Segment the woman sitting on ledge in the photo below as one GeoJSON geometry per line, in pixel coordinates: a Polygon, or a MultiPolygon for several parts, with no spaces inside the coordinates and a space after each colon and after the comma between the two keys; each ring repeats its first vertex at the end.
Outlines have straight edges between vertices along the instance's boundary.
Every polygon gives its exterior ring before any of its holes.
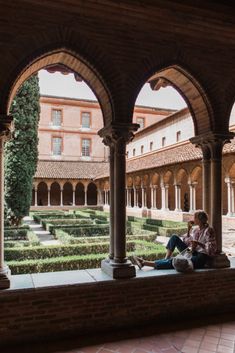
{"type": "Polygon", "coordinates": [[[198,269],[203,268],[211,257],[215,256],[216,252],[216,242],[214,230],[209,226],[208,222],[208,218],[207,214],[203,211],[196,211],[194,215],[194,221],[188,221],[188,230],[186,235],[182,239],[176,235],[172,235],[168,242],[166,247],[167,251],[166,254],[165,259],[162,259],[154,261],[146,261],[142,258],[138,257],[133,257],[133,261],[140,269],[144,266],[148,266],[152,267],[156,269],[173,269],[172,261],[173,259],[172,255],[176,247],[180,253],[187,248],[190,247],[192,251],[192,255],[191,259],[194,269],[198,269]],[[194,223],[197,227],[192,230],[192,226],[194,223]]]}

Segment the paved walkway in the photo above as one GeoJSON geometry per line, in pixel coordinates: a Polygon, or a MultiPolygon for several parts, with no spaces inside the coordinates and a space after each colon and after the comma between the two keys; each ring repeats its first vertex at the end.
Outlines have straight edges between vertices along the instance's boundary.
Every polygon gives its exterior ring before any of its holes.
{"type": "Polygon", "coordinates": [[[30,229],[37,235],[42,245],[54,245],[59,244],[61,243],[57,240],[55,240],[51,233],[49,231],[45,231],[43,227],[39,224],[34,221],[31,217],[27,216],[28,217],[24,217],[24,223],[29,225],[30,229]]]}
{"type": "Polygon", "coordinates": [[[64,340],[57,339],[56,342],[36,344],[24,344],[17,347],[17,349],[8,347],[2,351],[5,353],[12,353],[17,351],[19,353],[51,353],[214,353],[235,353],[235,322],[228,318],[222,317],[207,318],[203,317],[204,324],[199,321],[191,321],[183,323],[180,321],[174,324],[170,322],[168,325],[154,325],[145,327],[126,330],[116,330],[116,332],[109,332],[101,334],[78,337],[74,339],[64,340]]]}

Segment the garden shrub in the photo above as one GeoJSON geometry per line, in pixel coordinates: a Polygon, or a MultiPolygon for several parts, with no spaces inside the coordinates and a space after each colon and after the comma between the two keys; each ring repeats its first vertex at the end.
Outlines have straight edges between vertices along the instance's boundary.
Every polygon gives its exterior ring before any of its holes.
{"type": "MultiPolygon", "coordinates": [[[[92,254],[77,256],[76,255],[72,256],[61,257],[45,259],[34,260],[14,261],[8,261],[7,263],[11,270],[12,274],[21,274],[26,273],[45,272],[62,271],[80,269],[99,268],[102,260],[108,257],[108,252],[104,253],[98,254],[92,254]]],[[[163,257],[165,253],[165,249],[163,246],[154,244],[148,246],[148,244],[139,244],[137,249],[126,254],[130,257],[134,254],[138,256],[144,256],[146,260],[154,260],[163,257]]]]}

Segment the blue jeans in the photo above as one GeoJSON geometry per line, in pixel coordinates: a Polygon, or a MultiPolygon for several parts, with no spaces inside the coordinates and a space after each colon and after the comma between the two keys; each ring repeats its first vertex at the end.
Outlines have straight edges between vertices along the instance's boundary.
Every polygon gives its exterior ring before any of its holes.
{"type": "MultiPolygon", "coordinates": [[[[175,235],[172,235],[167,244],[166,248],[173,252],[176,247],[180,253],[181,252],[187,248],[188,246],[181,240],[179,236],[175,235]]],[[[210,257],[208,255],[194,251],[191,259],[193,263],[194,269],[198,269],[203,268],[210,257]]],[[[158,269],[173,269],[172,261],[172,258],[167,259],[155,260],[155,268],[158,269]]]]}

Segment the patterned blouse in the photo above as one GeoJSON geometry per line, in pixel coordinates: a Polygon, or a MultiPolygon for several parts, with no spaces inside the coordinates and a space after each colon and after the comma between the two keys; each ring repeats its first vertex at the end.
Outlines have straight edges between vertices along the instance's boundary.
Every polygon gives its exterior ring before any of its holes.
{"type": "Polygon", "coordinates": [[[202,245],[198,244],[195,249],[197,252],[204,253],[210,256],[215,256],[217,248],[216,243],[215,233],[213,229],[213,228],[209,227],[209,226],[201,229],[198,227],[194,228],[191,233],[190,236],[184,236],[183,241],[184,241],[186,245],[190,246],[190,242],[192,241],[196,241],[202,244],[202,245]]]}

